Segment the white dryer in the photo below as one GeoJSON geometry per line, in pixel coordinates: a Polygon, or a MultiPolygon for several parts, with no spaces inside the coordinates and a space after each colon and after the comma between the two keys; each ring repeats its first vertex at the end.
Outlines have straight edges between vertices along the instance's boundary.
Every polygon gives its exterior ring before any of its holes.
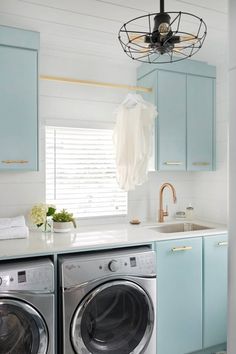
{"type": "Polygon", "coordinates": [[[60,257],[60,268],[62,319],[63,326],[61,337],[63,341],[62,346],[64,354],[156,354],[156,334],[155,323],[156,301],[156,277],[155,254],[149,247],[136,247],[136,248],[90,253],[83,255],[60,257]]]}
{"type": "Polygon", "coordinates": [[[54,354],[54,339],[54,268],[52,262],[48,259],[27,261],[9,262],[0,264],[0,354],[54,354]]]}

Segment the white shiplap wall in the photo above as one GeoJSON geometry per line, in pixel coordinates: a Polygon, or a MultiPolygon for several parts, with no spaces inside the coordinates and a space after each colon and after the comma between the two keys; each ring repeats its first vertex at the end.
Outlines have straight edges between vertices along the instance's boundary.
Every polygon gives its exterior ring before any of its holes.
{"type": "MultiPolygon", "coordinates": [[[[39,31],[41,35],[40,72],[44,74],[76,77],[83,79],[131,84],[135,83],[136,64],[124,55],[119,46],[117,39],[117,31],[123,22],[146,12],[152,12],[158,10],[157,3],[150,0],[144,2],[140,0],[118,0],[47,0],[0,0],[0,24],[12,26],[39,31]]],[[[95,88],[44,82],[40,83],[40,172],[8,173],[0,172],[0,216],[12,216],[21,213],[27,214],[32,204],[45,201],[44,140],[44,122],[73,122],[91,126],[97,122],[106,122],[110,124],[114,119],[112,112],[121,101],[127,92],[118,90],[95,88]]],[[[169,204],[171,215],[176,209],[184,209],[191,201],[196,208],[196,213],[205,218],[217,219],[220,215],[222,222],[226,217],[225,213],[219,212],[219,202],[222,211],[226,210],[225,188],[226,174],[226,139],[221,135],[227,124],[225,107],[226,95],[224,74],[220,74],[220,78],[217,83],[217,121],[218,139],[217,143],[219,172],[215,173],[163,173],[153,172],[149,174],[149,181],[129,194],[129,217],[135,217],[156,219],[158,194],[161,183],[168,181],[173,183],[176,187],[178,199],[177,206],[173,206],[169,192],[165,192],[165,202],[169,204]],[[209,202],[214,194],[214,204],[209,202]],[[207,195],[210,186],[212,195],[207,195]],[[213,177],[214,183],[210,184],[213,177]]],[[[207,61],[212,64],[224,63],[225,50],[222,46],[225,41],[227,30],[227,0],[209,0],[207,3],[203,0],[196,1],[168,0],[166,6],[168,10],[177,10],[188,11],[204,17],[208,25],[208,35],[204,46],[194,59],[207,61]]]]}
{"type": "MultiPolygon", "coordinates": [[[[26,216],[32,204],[45,201],[44,140],[44,125],[46,121],[50,123],[79,124],[91,126],[99,124],[112,126],[115,118],[113,113],[117,106],[122,100],[127,92],[121,90],[105,89],[49,82],[40,82],[40,172],[0,173],[0,216],[13,216],[23,212],[26,216]]],[[[129,193],[129,218],[135,218],[155,220],[158,208],[159,190],[160,185],[167,181],[173,183],[177,190],[178,203],[173,205],[170,192],[166,192],[164,203],[169,205],[170,216],[177,210],[185,209],[190,202],[194,205],[197,216],[214,221],[226,222],[227,212],[227,137],[226,133],[227,127],[227,104],[226,77],[224,73],[224,66],[220,66],[218,71],[217,88],[217,171],[209,173],[176,173],[150,172],[148,182],[129,193]]],[[[115,82],[125,82],[129,84],[135,84],[136,69],[133,65],[113,65],[102,60],[92,60],[89,64],[89,57],[86,62],[75,58],[68,58],[41,54],[40,71],[45,74],[63,75],[115,82]],[[93,71],[91,75],[91,66],[93,71]]]]}
{"type": "MultiPolygon", "coordinates": [[[[45,139],[44,127],[46,122],[53,124],[61,123],[67,125],[98,126],[113,125],[115,118],[113,112],[123,99],[127,92],[123,90],[106,89],[50,82],[40,82],[40,172],[0,173],[0,216],[13,216],[20,213],[27,215],[29,210],[34,203],[45,202],[45,153],[44,149],[45,139]]],[[[136,78],[136,68],[132,65],[112,64],[103,60],[93,59],[80,60],[76,57],[69,58],[64,56],[57,56],[49,54],[42,54],[40,58],[40,71],[44,74],[78,77],[120,83],[135,84],[136,78]]],[[[156,220],[158,192],[161,182],[170,181],[175,185],[178,195],[178,207],[184,207],[193,200],[192,191],[192,174],[184,173],[160,173],[151,172],[147,183],[139,187],[134,191],[129,193],[129,218],[136,217],[156,220]]],[[[170,206],[171,213],[175,208],[170,201],[170,194],[166,193],[166,201],[170,206]]]]}
{"type": "MultiPolygon", "coordinates": [[[[56,123],[59,121],[63,124],[75,125],[82,123],[83,127],[87,125],[91,127],[98,122],[102,122],[101,126],[107,125],[112,126],[115,117],[113,113],[117,106],[123,98],[126,92],[113,90],[49,82],[40,82],[39,114],[40,118],[40,172],[12,172],[10,173],[4,172],[0,174],[0,217],[7,216],[12,216],[22,213],[27,215],[30,208],[33,204],[45,201],[45,152],[44,148],[45,142],[45,122],[56,123]]],[[[41,55],[40,60],[40,72],[48,74],[86,78],[97,80],[120,82],[125,82],[132,85],[135,81],[135,67],[112,65],[103,61],[97,62],[94,60],[90,62],[88,57],[86,61],[78,60],[78,58],[69,58],[47,55],[41,55]]]]}

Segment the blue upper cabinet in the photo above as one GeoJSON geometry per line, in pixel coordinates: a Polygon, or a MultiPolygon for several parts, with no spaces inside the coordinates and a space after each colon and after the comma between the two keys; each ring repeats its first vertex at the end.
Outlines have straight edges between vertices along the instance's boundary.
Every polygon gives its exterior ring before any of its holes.
{"type": "Polygon", "coordinates": [[[160,171],[172,170],[170,171],[185,170],[194,171],[214,169],[215,153],[215,86],[216,68],[203,63],[191,60],[186,60],[182,62],[170,64],[162,64],[154,67],[149,64],[141,65],[138,70],[138,85],[152,88],[154,90],[149,94],[145,94],[145,98],[157,105],[158,116],[156,126],[156,169],[160,171]]]}
{"type": "Polygon", "coordinates": [[[0,27],[0,110],[0,170],[38,170],[38,63],[39,33],[1,26],[0,27]]]}
{"type": "Polygon", "coordinates": [[[203,294],[204,304],[204,327],[203,325],[204,333],[204,347],[206,348],[226,342],[227,338],[227,264],[228,240],[227,235],[220,235],[212,237],[206,237],[203,239],[204,245],[204,255],[203,259],[204,261],[204,290],[203,294]]]}
{"type": "Polygon", "coordinates": [[[188,118],[187,123],[187,168],[189,171],[208,170],[214,170],[214,104],[215,106],[214,94],[215,80],[211,78],[191,75],[188,75],[187,80],[187,114],[188,118]]]}

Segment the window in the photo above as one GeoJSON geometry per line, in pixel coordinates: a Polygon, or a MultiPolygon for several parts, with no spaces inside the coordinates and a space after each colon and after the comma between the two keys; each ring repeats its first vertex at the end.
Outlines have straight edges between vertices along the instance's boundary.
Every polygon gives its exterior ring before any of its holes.
{"type": "Polygon", "coordinates": [[[118,185],[116,179],[115,158],[113,149],[112,134],[112,130],[108,129],[92,129],[76,128],[54,127],[46,127],[46,197],[47,203],[51,203],[56,205],[57,209],[65,208],[74,213],[75,217],[91,217],[106,216],[123,215],[127,214],[127,193],[121,190],[118,185]]]}

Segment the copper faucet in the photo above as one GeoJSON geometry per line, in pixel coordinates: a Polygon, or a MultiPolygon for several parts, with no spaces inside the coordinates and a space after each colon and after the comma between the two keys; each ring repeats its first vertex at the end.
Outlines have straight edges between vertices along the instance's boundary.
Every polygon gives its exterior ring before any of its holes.
{"type": "Polygon", "coordinates": [[[176,192],[175,189],[173,185],[169,183],[164,183],[160,188],[160,198],[159,203],[160,201],[159,214],[159,222],[164,222],[164,217],[169,215],[167,207],[166,206],[166,211],[164,211],[163,206],[163,193],[165,188],[168,187],[172,190],[173,197],[173,201],[175,204],[177,200],[176,196],[176,192]]]}

